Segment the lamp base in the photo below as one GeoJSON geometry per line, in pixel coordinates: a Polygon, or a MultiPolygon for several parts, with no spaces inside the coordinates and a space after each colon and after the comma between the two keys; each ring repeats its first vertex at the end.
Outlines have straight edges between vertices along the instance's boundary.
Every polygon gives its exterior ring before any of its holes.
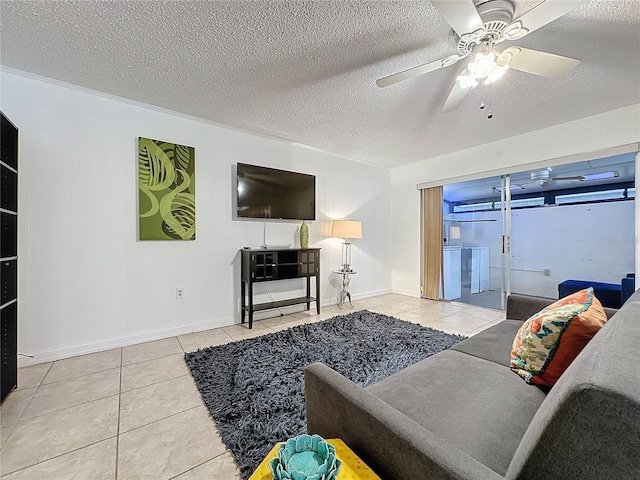
{"type": "Polygon", "coordinates": [[[342,271],[351,271],[351,244],[347,238],[342,245],[342,271]]]}

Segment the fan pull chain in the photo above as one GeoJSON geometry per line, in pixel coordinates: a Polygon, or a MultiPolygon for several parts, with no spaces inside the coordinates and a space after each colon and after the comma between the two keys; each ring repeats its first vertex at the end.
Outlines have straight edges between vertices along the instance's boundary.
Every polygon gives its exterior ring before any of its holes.
{"type": "MultiPolygon", "coordinates": [[[[489,111],[487,117],[488,119],[492,119],[493,117],[492,109],[491,104],[491,98],[489,89],[488,88],[487,96],[487,100],[489,107],[489,111]]],[[[485,86],[484,82],[482,82],[481,85],[481,99],[480,110],[482,110],[485,108],[485,104],[484,100],[485,94],[484,90],[485,86]]]]}

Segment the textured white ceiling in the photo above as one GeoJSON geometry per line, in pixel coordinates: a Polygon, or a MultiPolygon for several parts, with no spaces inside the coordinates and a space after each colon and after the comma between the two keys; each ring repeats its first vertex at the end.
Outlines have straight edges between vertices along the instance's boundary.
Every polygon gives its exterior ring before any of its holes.
{"type": "MultiPolygon", "coordinates": [[[[247,130],[283,138],[375,164],[393,167],[640,102],[640,0],[594,0],[512,44],[581,59],[582,63],[562,79],[547,79],[512,70],[489,91],[494,118],[489,121],[480,109],[480,88],[471,92],[460,109],[443,115],[440,111],[459,69],[453,66],[382,89],[376,86],[375,79],[455,53],[456,40],[449,26],[428,0],[414,1],[44,1],[33,2],[1,0],[0,7],[2,65],[247,130]]],[[[518,1],[516,16],[536,5],[540,0],[518,1]]]]}

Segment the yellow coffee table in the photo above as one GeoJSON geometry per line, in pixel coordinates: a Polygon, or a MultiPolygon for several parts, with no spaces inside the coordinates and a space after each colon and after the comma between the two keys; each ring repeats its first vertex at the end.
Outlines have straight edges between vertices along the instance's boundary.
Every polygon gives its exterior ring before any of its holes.
{"type": "MultiPolygon", "coordinates": [[[[325,440],[336,448],[336,457],[343,463],[337,476],[337,480],[381,480],[341,439],[329,439],[325,440]]],[[[272,480],[273,478],[269,465],[270,460],[277,457],[278,448],[283,442],[276,444],[248,480],[272,480]]]]}

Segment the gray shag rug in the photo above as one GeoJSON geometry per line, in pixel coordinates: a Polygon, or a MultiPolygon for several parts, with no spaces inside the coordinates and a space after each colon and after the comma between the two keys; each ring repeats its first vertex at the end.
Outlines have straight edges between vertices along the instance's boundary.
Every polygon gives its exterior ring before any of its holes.
{"type": "Polygon", "coordinates": [[[208,348],[185,354],[185,359],[197,386],[227,448],[232,451],[240,468],[243,478],[248,478],[275,443],[306,432],[303,371],[306,366],[314,362],[323,362],[360,386],[366,387],[415,363],[456,344],[466,337],[449,334],[384,315],[362,310],[316,323],[302,325],[264,336],[208,348]]]}

